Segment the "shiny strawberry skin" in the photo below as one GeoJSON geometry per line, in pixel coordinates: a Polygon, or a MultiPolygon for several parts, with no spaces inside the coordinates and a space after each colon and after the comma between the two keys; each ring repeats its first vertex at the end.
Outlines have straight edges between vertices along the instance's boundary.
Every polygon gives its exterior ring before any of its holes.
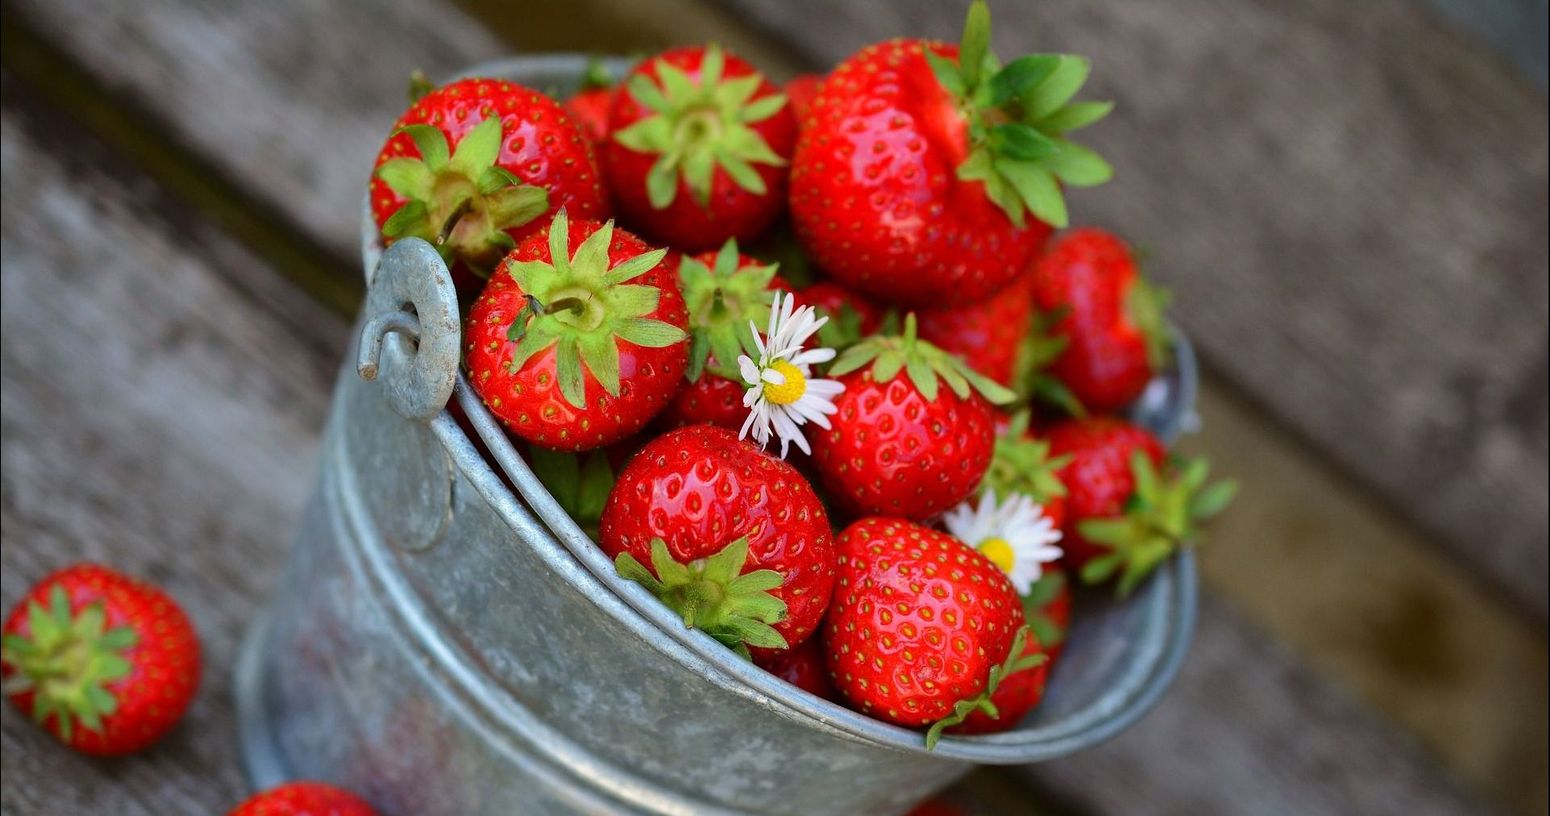
{"type": "Polygon", "coordinates": [[[700,424],[712,424],[735,432],[740,429],[750,410],[741,405],[747,385],[705,370],[699,380],[684,383],[661,416],[661,427],[670,429],[700,424]]]}
{"type": "Polygon", "coordinates": [[[838,695],[830,680],[820,637],[811,637],[797,647],[772,653],[767,656],[757,655],[754,660],[762,669],[811,694],[827,700],[838,700],[838,695]]]}
{"type": "MultiPolygon", "coordinates": [[[[577,451],[606,446],[634,434],[660,413],[679,389],[687,363],[687,342],[660,348],[646,348],[618,339],[621,390],[618,396],[609,396],[589,370],[585,372],[586,409],[577,408],[564,398],[558,386],[555,347],[539,352],[514,371],[510,365],[515,344],[508,335],[512,324],[526,304],[523,291],[504,267],[515,260],[552,261],[547,226],[518,245],[491,278],[469,311],[465,324],[466,362],[474,390],[508,429],[523,439],[549,448],[577,451]]],[[[650,317],[684,329],[688,315],[674,275],[665,260],[632,282],[660,289],[659,305],[650,317]]],[[[615,228],[609,250],[610,263],[616,264],[651,250],[641,239],[615,228]]],[[[573,250],[601,226],[594,222],[570,221],[570,246],[573,250]]]]}
{"type": "MultiPolygon", "coordinates": [[[[469,78],[435,89],[418,100],[400,117],[375,161],[376,168],[393,157],[420,156],[411,137],[396,131],[408,125],[429,124],[439,128],[452,148],[489,114],[499,114],[504,139],[496,164],[522,181],[549,191],[549,211],[526,225],[508,231],[516,241],[544,226],[558,209],[566,207],[573,218],[605,220],[612,212],[592,146],[582,129],[557,102],[538,92],[505,80],[469,78]]],[[[369,187],[373,216],[379,230],[406,201],[374,174],[369,187]]]]}
{"type": "MultiPolygon", "coordinates": [[[[1014,728],[1041,701],[1047,681],[1050,663],[1046,654],[1046,662],[1014,674],[1004,680],[991,696],[991,701],[996,707],[998,712],[995,718],[980,710],[972,711],[962,724],[949,729],[949,733],[973,734],[996,733],[1014,728]]],[[[1023,655],[1045,654],[1037,638],[1030,633],[1025,640],[1023,655]]]]}
{"type": "Polygon", "coordinates": [[[1067,489],[1064,535],[1061,545],[1065,552],[1063,563],[1069,571],[1078,571],[1087,562],[1107,549],[1084,540],[1076,528],[1085,519],[1117,517],[1121,515],[1135,488],[1130,461],[1135,451],[1142,451],[1157,465],[1161,465],[1165,456],[1164,446],[1145,429],[1117,418],[1098,417],[1068,420],[1052,427],[1044,434],[1050,444],[1051,456],[1071,455],[1073,459],[1056,474],[1067,489]]]}
{"type": "Polygon", "coordinates": [[[788,81],[784,88],[793,114],[799,125],[806,116],[811,107],[823,77],[815,74],[802,74],[788,81]]]}
{"type": "Polygon", "coordinates": [[[608,140],[608,123],[609,111],[612,104],[613,89],[604,87],[584,90],[565,100],[564,108],[592,142],[595,148],[601,150],[608,140]]]}
{"type": "Polygon", "coordinates": [[[1062,315],[1050,330],[1068,343],[1049,369],[1089,410],[1098,413],[1114,412],[1128,405],[1140,395],[1154,374],[1148,361],[1147,340],[1141,328],[1131,318],[1126,308],[1127,296],[1140,277],[1129,248],[1115,236],[1093,227],[1070,231],[1054,241],[1035,266],[1033,291],[1036,304],[1043,313],[1062,315]]]}
{"type": "Polygon", "coordinates": [[[950,536],[902,519],[871,517],[852,524],[838,536],[839,568],[832,605],[823,634],[831,680],[856,710],[884,721],[911,727],[924,726],[948,716],[956,702],[983,693],[991,668],[1004,661],[1023,622],[1023,611],[1015,591],[1003,572],[977,551],[950,536]]]}
{"type": "MultiPolygon", "coordinates": [[[[131,629],[138,641],[119,654],[131,665],[129,673],[103,686],[118,701],[115,711],[102,717],[100,730],[92,730],[77,721],[65,740],[57,716],[50,716],[43,725],[70,747],[87,755],[108,756],[127,754],[149,747],[174,727],[192,701],[201,679],[201,659],[197,636],[189,620],[177,603],[159,588],[100,565],[86,563],[69,566],[45,577],[15,606],[2,626],[5,636],[30,637],[29,605],[36,603],[47,609],[54,587],[64,588],[73,616],[99,602],[105,614],[105,630],[131,629]]],[[[36,692],[31,690],[9,695],[12,702],[29,715],[33,712],[36,692]]],[[[3,666],[3,675],[9,682],[17,668],[8,663],[3,666]]]]}
{"type": "MultiPolygon", "coordinates": [[[[767,188],[763,195],[743,189],[719,166],[714,171],[708,205],[699,205],[682,179],[672,204],[660,210],[653,207],[648,197],[646,179],[658,156],[633,150],[614,141],[604,153],[603,167],[614,201],[631,226],[643,234],[688,252],[718,248],[728,237],[748,242],[764,233],[781,214],[786,197],[789,166],[752,164],[767,188]]],[[[663,60],[681,69],[693,80],[698,82],[706,48],[696,46],[669,50],[642,62],[623,81],[609,111],[609,133],[616,133],[652,114],[628,91],[629,76],[642,75],[657,80],[657,60],[663,60]]],[[[796,139],[796,123],[787,105],[777,114],[751,126],[775,154],[790,163],[796,139]]],[[[752,65],[728,52],[722,77],[734,78],[758,73],[752,65]]],[[[766,79],[761,82],[750,103],[781,91],[766,79]]]]}
{"type": "MultiPolygon", "coordinates": [[[[741,536],[748,536],[748,560],[743,573],[769,568],[782,574],[784,582],[770,593],[787,604],[787,616],[773,627],[794,647],[812,635],[828,606],[835,574],[834,540],[826,512],[810,484],[790,465],[766,454],[723,428],[702,424],[669,432],[655,439],[632,458],[621,473],[603,512],[599,544],[611,558],[627,552],[643,563],[650,563],[650,541],[660,537],[680,564],[713,555],[741,536]]],[[[755,659],[769,658],[768,651],[755,649],[755,659]]]]}
{"type": "Polygon", "coordinates": [[[883,310],[871,300],[841,285],[827,281],[820,281],[794,293],[799,306],[813,306],[821,316],[826,316],[835,321],[843,308],[848,307],[855,311],[859,319],[861,333],[866,336],[877,332],[883,320],[883,310]]]}
{"type": "Polygon", "coordinates": [[[376,816],[376,812],[362,799],[341,789],[320,782],[302,781],[288,783],[255,795],[238,806],[228,816],[376,816]]]}
{"type": "Polygon", "coordinates": [[[869,368],[839,377],[846,390],[835,399],[836,411],[829,430],[817,429],[811,438],[814,464],[828,493],[847,511],[855,515],[888,515],[920,520],[931,518],[964,500],[975,490],[990,463],[994,442],[994,411],[977,393],[961,399],[948,388],[940,388],[934,400],[928,400],[902,371],[885,384],[875,381],[869,368]]]}
{"type": "Polygon", "coordinates": [[[803,122],[791,170],[791,215],[797,234],[816,264],[841,283],[882,300],[908,306],[960,305],[985,299],[1027,268],[1042,247],[1051,229],[1031,216],[1021,228],[987,198],[982,181],[959,181],[955,171],[970,149],[967,121],[933,74],[924,56],[925,49],[956,59],[956,46],[913,40],[894,40],[869,46],[839,65],[822,83],[803,122]]]}
{"type": "Polygon", "coordinates": [[[984,300],[962,306],[916,310],[920,336],[963,360],[980,373],[1006,386],[1012,385],[1019,356],[1034,319],[1030,277],[1024,275],[984,300]]]}

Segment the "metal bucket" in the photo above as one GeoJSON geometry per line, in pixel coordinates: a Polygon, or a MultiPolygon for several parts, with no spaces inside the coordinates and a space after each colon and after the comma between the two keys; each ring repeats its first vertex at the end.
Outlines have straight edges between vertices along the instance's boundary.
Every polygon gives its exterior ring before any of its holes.
{"type": "MultiPolygon", "coordinates": [[[[616,577],[612,564],[547,494],[458,372],[460,332],[456,294],[446,268],[429,244],[409,239],[382,253],[368,216],[363,243],[369,288],[356,353],[339,377],[323,444],[319,479],[277,595],[249,631],[237,668],[236,686],[245,763],[255,787],[293,778],[325,779],[360,792],[387,816],[480,816],[484,814],[895,814],[959,777],[975,763],[1030,763],[1069,754],[1118,734],[1154,703],[1175,674],[1193,628],[1196,588],[1193,558],[1187,551],[1165,564],[1128,602],[1079,593],[1069,642],[1042,704],[1015,730],[993,735],[945,738],[928,753],[920,733],[879,722],[807,694],[756,668],[679,620],[639,586],[616,577]],[[446,409],[454,397],[495,463],[489,462],[446,409]]],[[[1177,367],[1148,390],[1136,417],[1165,435],[1177,433],[1194,405],[1195,369],[1188,343],[1176,333],[1177,367]]],[[[583,58],[517,58],[470,71],[560,92],[582,74],[583,58]]]]}

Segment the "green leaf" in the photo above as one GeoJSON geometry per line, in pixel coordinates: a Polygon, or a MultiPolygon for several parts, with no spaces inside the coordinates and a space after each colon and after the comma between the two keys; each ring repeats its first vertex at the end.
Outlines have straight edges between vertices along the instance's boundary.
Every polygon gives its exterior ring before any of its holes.
{"type": "Polygon", "coordinates": [[[1129,464],[1134,484],[1134,495],[1139,496],[1144,501],[1154,501],[1160,494],[1160,483],[1156,469],[1150,457],[1142,450],[1135,450],[1131,455],[1129,464]]]}
{"type": "Polygon", "coordinates": [[[972,89],[979,85],[986,57],[990,48],[990,17],[987,4],[982,0],[974,0],[968,11],[960,43],[959,54],[959,64],[965,86],[972,89]]]}
{"type": "Polygon", "coordinates": [[[559,272],[567,272],[570,268],[569,237],[569,223],[566,208],[561,208],[552,220],[548,237],[548,247],[550,251],[552,267],[559,272]]]}
{"type": "Polygon", "coordinates": [[[626,86],[628,93],[640,104],[658,113],[665,113],[671,109],[671,105],[659,89],[657,84],[644,74],[636,74],[630,78],[626,86]]]}
{"type": "Polygon", "coordinates": [[[1060,145],[1031,126],[1018,123],[998,124],[989,129],[988,144],[995,155],[1023,161],[1032,161],[1055,155],[1060,151],[1060,145]]]}
{"type": "Polygon", "coordinates": [[[655,71],[668,99],[675,102],[682,101],[694,96],[699,91],[699,86],[681,69],[664,59],[657,59],[654,63],[655,71]]]}
{"type": "Polygon", "coordinates": [[[1049,75],[1023,97],[1025,113],[1030,121],[1038,121],[1061,108],[1077,93],[1088,78],[1091,68],[1091,62],[1084,57],[1073,55],[1059,55],[1059,63],[1049,75]]]}
{"type": "Polygon", "coordinates": [[[615,479],[607,454],[601,450],[590,452],[581,468],[576,514],[578,521],[591,523],[600,518],[615,479]]]}
{"type": "Polygon", "coordinates": [[[938,82],[946,92],[956,98],[965,98],[968,94],[968,87],[965,83],[957,62],[942,56],[927,48],[924,53],[927,62],[938,82]]]}
{"type": "Polygon", "coordinates": [[[1135,532],[1134,526],[1128,518],[1094,518],[1081,520],[1078,524],[1078,531],[1082,537],[1093,543],[1101,544],[1114,548],[1124,547],[1133,539],[1135,532]]]}
{"type": "Polygon", "coordinates": [[[828,373],[830,377],[838,377],[859,370],[877,359],[881,350],[877,345],[862,343],[851,347],[841,354],[829,368],[828,373]]]}
{"type": "Polygon", "coordinates": [[[502,142],[502,133],[500,117],[488,116],[464,136],[460,141],[450,161],[451,168],[470,178],[479,178],[485,169],[493,166],[498,157],[502,142]]]}
{"type": "Polygon", "coordinates": [[[531,444],[528,449],[529,457],[533,472],[566,511],[574,516],[576,508],[576,499],[580,485],[580,466],[576,454],[552,450],[531,444]]]}
{"type": "Polygon", "coordinates": [[[990,93],[989,102],[992,106],[1003,107],[1045,79],[1055,68],[1059,61],[1059,56],[1046,54],[1033,54],[1018,58],[1009,63],[992,77],[989,84],[990,93]]]}
{"type": "Polygon", "coordinates": [[[722,81],[725,63],[725,54],[719,45],[711,44],[705,49],[699,70],[699,85],[703,88],[716,86],[722,81]]]}
{"type": "Polygon", "coordinates": [[[618,397],[620,389],[619,351],[613,336],[606,333],[584,334],[579,341],[581,356],[587,368],[608,394],[618,397]]]}
{"type": "Polygon", "coordinates": [[[488,196],[506,187],[513,187],[521,184],[521,180],[509,171],[498,165],[493,165],[483,170],[478,179],[478,192],[484,196],[488,196]]]}
{"type": "Polygon", "coordinates": [[[445,136],[439,128],[424,124],[416,124],[403,127],[397,133],[407,134],[415,145],[428,170],[435,172],[448,165],[449,149],[445,136]]]}
{"type": "Polygon", "coordinates": [[[614,232],[613,221],[608,221],[586,238],[571,258],[571,267],[579,275],[603,279],[608,270],[609,252],[614,232]]]}
{"type": "Polygon", "coordinates": [[[614,131],[613,140],[635,152],[657,154],[665,154],[675,145],[671,125],[666,116],[654,116],[639,121],[627,127],[614,131]]]}
{"type": "Polygon", "coordinates": [[[1068,218],[1063,196],[1052,174],[1047,170],[1035,164],[1015,161],[996,161],[996,168],[1014,187],[1030,212],[1046,224],[1058,229],[1068,226],[1068,218]]]}
{"type": "Polygon", "coordinates": [[[712,90],[712,96],[717,105],[724,111],[738,111],[750,101],[762,85],[763,77],[759,74],[751,74],[723,81],[712,90]]]}
{"type": "Polygon", "coordinates": [[[654,594],[659,594],[663,588],[661,583],[652,572],[643,565],[629,553],[625,552],[619,554],[615,560],[615,570],[620,577],[642,585],[654,594]]]}
{"type": "Polygon", "coordinates": [[[676,197],[679,179],[677,155],[665,155],[654,163],[647,174],[646,183],[649,202],[654,209],[664,209],[671,205],[676,197]]]}
{"type": "Polygon", "coordinates": [[[693,196],[696,203],[703,208],[709,204],[713,177],[716,165],[714,152],[699,150],[687,153],[681,165],[683,181],[693,196]]]}
{"type": "Polygon", "coordinates": [[[431,197],[435,181],[434,175],[422,160],[404,157],[390,159],[377,168],[376,175],[391,189],[401,197],[411,200],[427,200],[431,197]]]}
{"type": "Polygon", "coordinates": [[[1043,131],[1055,133],[1064,133],[1088,126],[1106,117],[1114,108],[1113,101],[1083,101],[1069,104],[1039,120],[1038,124],[1043,131]]]}
{"type": "Polygon", "coordinates": [[[578,343],[573,339],[567,338],[559,342],[556,351],[556,366],[558,383],[562,394],[571,405],[583,409],[587,407],[585,399],[584,379],[578,343]]]}
{"type": "Polygon", "coordinates": [[[616,333],[619,338],[641,347],[654,348],[667,347],[684,340],[688,336],[682,329],[659,320],[640,318],[629,318],[619,322],[616,333]]]}
{"type": "Polygon", "coordinates": [[[661,291],[654,286],[634,284],[616,284],[609,287],[606,294],[611,313],[620,318],[640,317],[655,311],[660,301],[661,291]]]}
{"type": "Polygon", "coordinates": [[[740,116],[741,120],[746,123],[756,123],[772,117],[780,111],[787,103],[787,96],[778,92],[752,101],[744,108],[740,116]]]}
{"type": "Polygon", "coordinates": [[[937,374],[926,360],[918,356],[908,355],[905,359],[905,367],[911,381],[927,401],[935,400],[938,389],[938,379],[937,374]]]}
{"type": "Polygon", "coordinates": [[[603,276],[604,283],[611,286],[629,281],[645,273],[658,265],[667,254],[667,249],[654,249],[617,264],[603,276]]]}
{"type": "Polygon", "coordinates": [[[1091,560],[1084,565],[1081,571],[1081,577],[1084,583],[1091,584],[1101,583],[1109,578],[1118,568],[1122,561],[1122,555],[1118,553],[1110,553],[1091,560]]]}
{"type": "Polygon", "coordinates": [[[484,204],[485,211],[493,227],[504,229],[529,223],[540,216],[549,209],[548,192],[543,188],[526,184],[499,189],[486,196],[484,204]]]}
{"type": "Polygon", "coordinates": [[[1041,164],[1067,185],[1077,187],[1091,187],[1103,184],[1112,179],[1114,171],[1112,166],[1096,152],[1084,146],[1063,140],[1059,144],[1059,151],[1044,160],[1041,164]]]}
{"type": "Polygon", "coordinates": [[[400,208],[383,223],[382,234],[389,239],[397,239],[405,237],[430,237],[429,213],[425,203],[420,200],[411,200],[400,208]]]}
{"type": "Polygon", "coordinates": [[[706,580],[723,587],[728,586],[742,570],[747,558],[749,543],[747,537],[743,536],[726,545],[723,549],[705,560],[702,577],[706,580]]]}
{"type": "Polygon", "coordinates": [[[722,152],[717,157],[717,162],[737,186],[756,195],[763,195],[767,193],[767,187],[763,178],[751,165],[741,159],[729,153],[722,152]]]}
{"type": "Polygon", "coordinates": [[[1195,496],[1190,506],[1190,515],[1197,520],[1203,520],[1208,519],[1222,512],[1236,496],[1238,489],[1238,484],[1232,480],[1224,480],[1211,485],[1195,496]]]}

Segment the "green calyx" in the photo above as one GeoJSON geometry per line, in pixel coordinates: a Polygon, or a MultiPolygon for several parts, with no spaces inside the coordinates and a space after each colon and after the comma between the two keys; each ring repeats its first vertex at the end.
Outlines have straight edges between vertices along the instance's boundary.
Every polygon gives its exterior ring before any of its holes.
{"type": "Polygon", "coordinates": [[[1019,627],[1005,661],[990,669],[985,689],[979,695],[955,702],[952,713],[931,725],[926,734],[925,741],[927,750],[932,750],[945,730],[963,723],[974,711],[981,711],[993,718],[999,718],[999,710],[991,701],[1001,682],[1013,674],[1037,667],[1047,661],[1047,656],[1041,653],[1027,655],[1023,653],[1026,645],[1028,632],[1027,627],[1019,627]]]}
{"type": "Polygon", "coordinates": [[[568,216],[563,209],[554,217],[549,234],[550,261],[511,261],[502,267],[503,274],[510,274],[528,298],[528,305],[519,311],[507,334],[516,345],[510,364],[515,371],[538,353],[555,346],[557,381],[564,398],[577,408],[586,408],[585,373],[589,372],[610,396],[620,394],[619,340],[648,348],[663,348],[682,341],[688,336],[681,328],[647,316],[657,309],[661,293],[656,286],[627,283],[658,265],[667,251],[653,250],[611,266],[609,253],[614,227],[610,220],[570,253],[568,216]]]}
{"type": "Polygon", "coordinates": [[[407,201],[382,226],[382,234],[390,240],[416,236],[434,244],[449,263],[459,259],[484,277],[515,244],[506,230],[532,221],[549,209],[548,193],[542,188],[522,183],[514,174],[496,164],[503,140],[500,117],[489,116],[468,132],[451,152],[441,129],[425,124],[409,125],[396,132],[408,135],[418,148],[420,158],[400,157],[389,159],[376,169],[376,176],[407,201]]]}
{"type": "Polygon", "coordinates": [[[1006,431],[997,437],[991,463],[980,486],[980,493],[991,489],[1001,496],[1024,494],[1038,504],[1066,495],[1066,487],[1055,474],[1071,460],[1070,456],[1050,457],[1048,441],[1030,438],[1027,434],[1030,418],[1028,411],[1024,410],[1014,414],[1008,424],[1006,431]]]}
{"type": "Polygon", "coordinates": [[[968,13],[956,63],[927,49],[926,56],[940,85],[957,99],[967,121],[972,145],[969,155],[957,168],[958,179],[983,181],[987,195],[1019,228],[1025,224],[1025,212],[1058,229],[1069,223],[1061,186],[1087,187],[1108,182],[1114,169],[1097,153],[1066,138],[1067,133],[1100,120],[1112,110],[1112,102],[1071,101],[1090,75],[1090,62],[1082,56],[1054,54],[1029,54],[1002,66],[990,49],[990,15],[983,0],[975,0],[968,13]]]}
{"type": "Polygon", "coordinates": [[[599,532],[600,519],[608,496],[615,482],[615,476],[606,452],[602,450],[594,450],[583,455],[551,450],[533,445],[528,448],[532,469],[557,502],[576,523],[595,540],[599,532]]]}
{"type": "Polygon", "coordinates": [[[828,371],[829,376],[841,376],[870,365],[874,381],[888,383],[902,371],[928,401],[937,398],[939,380],[944,382],[960,400],[968,398],[972,392],[977,392],[992,404],[1005,405],[1017,399],[1015,393],[975,371],[957,357],[917,337],[916,316],[911,312],[905,319],[903,335],[876,335],[852,346],[839,356],[828,371]]]}
{"type": "Polygon", "coordinates": [[[841,304],[837,314],[832,311],[820,309],[829,319],[819,330],[817,336],[821,346],[838,350],[846,349],[863,339],[862,318],[859,312],[849,304],[841,304]]]}
{"type": "Polygon", "coordinates": [[[784,619],[787,611],[786,603],[770,593],[785,581],[779,572],[767,568],[742,573],[747,560],[749,544],[746,537],[740,537],[714,555],[684,564],[674,560],[661,538],[651,540],[651,569],[646,567],[628,553],[620,553],[615,560],[616,571],[622,577],[640,584],[681,616],[686,627],[698,629],[750,660],[749,646],[776,649],[787,648],[787,641],[771,625],[784,619]]]}
{"type": "Polygon", "coordinates": [[[129,627],[106,629],[106,615],[101,602],[92,603],[72,614],[69,598],[63,586],[56,585],[50,590],[48,606],[30,601],[27,614],[30,631],[27,636],[8,634],[3,638],[3,661],[16,670],[5,682],[5,694],[34,692],[32,716],[41,726],[51,717],[56,718],[58,735],[68,742],[76,724],[93,731],[102,731],[102,719],[117,711],[117,699],[106,687],[129,674],[132,666],[124,653],[138,642],[138,635],[129,627]]]}
{"type": "Polygon", "coordinates": [[[767,288],[777,272],[776,265],[742,265],[738,246],[735,240],[726,241],[710,267],[692,257],[684,256],[679,268],[679,276],[689,315],[691,345],[686,377],[696,382],[708,367],[719,376],[737,380],[736,362],[740,354],[758,355],[749,323],[763,324],[768,318],[775,293],[767,288]]]}
{"type": "Polygon", "coordinates": [[[646,178],[648,198],[654,209],[670,207],[676,197],[680,177],[700,206],[708,206],[715,169],[720,168],[738,187],[760,196],[767,192],[767,186],[753,165],[782,166],[786,163],[751,126],[777,114],[786,103],[784,94],[773,94],[753,100],[764,78],[757,73],[731,78],[724,77],[725,52],[713,44],[705,50],[697,82],[680,68],[660,58],[654,65],[657,81],[637,72],[625,86],[636,101],[654,113],[615,133],[614,140],[634,151],[658,155],[646,178]]]}
{"type": "Polygon", "coordinates": [[[1171,342],[1164,315],[1172,296],[1167,290],[1153,284],[1143,276],[1138,275],[1126,294],[1125,309],[1130,319],[1142,333],[1146,347],[1148,363],[1152,371],[1160,371],[1168,365],[1171,355],[1171,342]]]}
{"type": "Polygon", "coordinates": [[[1226,480],[1206,485],[1210,467],[1204,459],[1192,459],[1171,466],[1161,474],[1143,451],[1136,451],[1130,462],[1135,488],[1122,515],[1114,518],[1090,519],[1079,522],[1078,531],[1087,541],[1109,548],[1108,552],[1088,562],[1081,571],[1082,580],[1089,584],[1102,582],[1119,573],[1118,594],[1125,597],[1165,559],[1180,548],[1191,544],[1197,532],[1197,525],[1219,514],[1231,501],[1237,490],[1236,482],[1226,480]]]}
{"type": "Polygon", "coordinates": [[[1067,579],[1064,573],[1058,570],[1051,570],[1043,573],[1022,598],[1026,622],[1042,649],[1046,651],[1062,643],[1066,634],[1065,628],[1052,619],[1043,609],[1051,603],[1064,591],[1067,579]]]}
{"type": "Polygon", "coordinates": [[[1048,373],[1047,369],[1064,351],[1068,343],[1068,339],[1052,331],[1065,312],[1064,307],[1056,313],[1037,313],[1033,328],[1023,339],[1014,370],[1013,388],[1021,401],[1035,401],[1056,408],[1071,417],[1086,417],[1087,411],[1072,391],[1057,378],[1048,373]]]}

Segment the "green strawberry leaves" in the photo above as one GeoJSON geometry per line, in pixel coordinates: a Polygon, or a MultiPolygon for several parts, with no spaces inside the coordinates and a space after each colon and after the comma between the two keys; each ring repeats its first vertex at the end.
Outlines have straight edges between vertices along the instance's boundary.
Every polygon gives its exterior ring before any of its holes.
{"type": "Polygon", "coordinates": [[[1145,276],[1137,275],[1125,297],[1125,309],[1130,319],[1139,328],[1145,341],[1148,364],[1152,371],[1160,371],[1166,368],[1171,358],[1171,336],[1164,316],[1171,299],[1171,293],[1152,283],[1145,276]]]}
{"type": "Polygon", "coordinates": [[[999,718],[999,711],[991,700],[1002,681],[1013,674],[1034,668],[1046,662],[1048,657],[1040,652],[1026,656],[1023,652],[1027,642],[1028,631],[1027,627],[1019,627],[1006,658],[1002,663],[992,667],[989,672],[985,689],[979,695],[955,702],[952,713],[931,725],[925,736],[926,750],[933,750],[945,730],[963,723],[974,711],[981,711],[993,718],[999,718]]]}
{"type": "Polygon", "coordinates": [[[1021,228],[1028,213],[1055,228],[1065,228],[1069,221],[1061,186],[1088,187],[1106,183],[1113,176],[1113,167],[1097,153],[1065,138],[1067,133],[1097,122],[1112,110],[1112,102],[1071,102],[1089,77],[1091,64],[1084,56],[1050,54],[1026,55],[1001,66],[989,48],[989,13],[983,0],[975,0],[968,13],[956,63],[927,49],[926,58],[940,85],[959,100],[968,120],[972,149],[957,170],[959,180],[983,182],[987,197],[1021,228]]]}
{"type": "Polygon", "coordinates": [[[1022,599],[1025,616],[1028,626],[1043,650],[1047,651],[1064,642],[1066,634],[1065,628],[1059,624],[1046,613],[1045,608],[1057,599],[1065,589],[1067,579],[1065,574],[1058,569],[1045,571],[1022,599]]]}
{"type": "Polygon", "coordinates": [[[904,330],[901,336],[876,335],[848,348],[835,361],[828,371],[830,377],[839,377],[870,365],[873,379],[881,383],[891,382],[902,370],[926,400],[936,400],[940,379],[959,399],[967,399],[974,391],[995,405],[1004,405],[1015,401],[1017,394],[975,371],[960,359],[917,337],[916,316],[911,312],[905,317],[904,330]]]}
{"type": "Polygon", "coordinates": [[[694,257],[685,256],[679,266],[678,274],[688,310],[691,342],[687,378],[692,382],[698,380],[707,369],[724,378],[737,379],[736,361],[742,353],[754,356],[758,353],[750,327],[750,321],[761,324],[767,321],[775,292],[768,288],[777,271],[777,265],[743,264],[737,243],[734,238],[724,244],[709,267],[694,257]]]}
{"type": "Polygon", "coordinates": [[[506,230],[528,223],[543,214],[550,207],[546,190],[522,183],[513,173],[497,165],[503,136],[500,118],[489,116],[468,132],[453,151],[440,128],[420,123],[402,128],[395,134],[407,135],[415,145],[420,158],[396,157],[383,162],[374,174],[406,201],[382,226],[382,236],[391,241],[406,237],[419,237],[435,245],[446,261],[460,260],[482,276],[515,244],[506,230]]]}
{"type": "Polygon", "coordinates": [[[125,653],[138,643],[139,637],[131,627],[107,628],[105,611],[102,602],[91,603],[73,613],[66,588],[56,583],[49,591],[47,606],[31,600],[27,608],[29,635],[7,634],[0,643],[4,662],[16,669],[5,682],[5,694],[34,691],[32,717],[40,726],[55,717],[58,736],[69,742],[76,724],[93,731],[102,731],[102,719],[117,711],[117,700],[107,686],[131,674],[132,667],[125,653]]]}
{"type": "Polygon", "coordinates": [[[786,163],[751,126],[776,115],[786,103],[785,95],[776,93],[755,99],[764,78],[756,73],[730,78],[725,77],[725,51],[713,44],[705,50],[697,82],[682,69],[661,58],[651,63],[657,79],[635,72],[624,88],[638,103],[654,113],[615,133],[613,139],[628,149],[659,156],[646,177],[648,199],[655,209],[666,209],[676,199],[680,180],[700,207],[708,206],[715,171],[720,168],[737,186],[758,196],[768,193],[767,186],[754,165],[782,166],[786,163]]]}
{"type": "Polygon", "coordinates": [[[1050,457],[1048,441],[1031,438],[1027,435],[1030,418],[1029,412],[1023,409],[1013,415],[1005,431],[996,438],[991,463],[981,483],[980,492],[992,490],[1001,496],[1023,494],[1040,504],[1066,495],[1066,487],[1055,474],[1072,460],[1070,456],[1050,457]]]}
{"type": "Polygon", "coordinates": [[[651,542],[651,568],[647,568],[629,553],[620,553],[615,560],[616,571],[621,577],[640,584],[681,616],[686,627],[701,630],[745,658],[750,660],[749,646],[777,649],[789,646],[784,637],[770,625],[785,619],[787,604],[770,593],[782,585],[784,578],[778,571],[763,569],[743,573],[747,560],[749,543],[746,537],[740,537],[713,555],[684,564],[674,560],[662,538],[653,538],[651,542]]]}
{"type": "Polygon", "coordinates": [[[610,396],[620,395],[619,339],[648,348],[666,347],[687,339],[683,329],[647,316],[657,310],[661,292],[654,286],[628,283],[662,262],[667,250],[653,250],[609,266],[614,226],[610,220],[585,239],[572,255],[569,249],[569,219],[563,208],[551,222],[549,237],[550,261],[508,261],[499,272],[511,275],[530,301],[515,317],[507,335],[516,345],[509,364],[516,371],[535,355],[554,346],[557,382],[564,398],[577,408],[586,408],[585,373],[589,373],[610,396]]]}
{"type": "Polygon", "coordinates": [[[592,538],[596,539],[603,508],[615,481],[615,476],[606,453],[600,449],[583,454],[575,454],[552,450],[530,444],[528,452],[533,471],[568,515],[592,538]]]}
{"type": "Polygon", "coordinates": [[[1170,465],[1166,472],[1160,473],[1145,452],[1136,451],[1130,462],[1135,488],[1123,514],[1113,518],[1085,519],[1078,524],[1078,532],[1088,541],[1108,548],[1108,552],[1088,562],[1081,571],[1082,580],[1089,584],[1102,582],[1119,574],[1117,589],[1121,597],[1128,596],[1160,563],[1177,550],[1192,543],[1199,525],[1223,511],[1238,491],[1236,483],[1228,480],[1206,485],[1210,468],[1204,459],[1193,459],[1170,465]]]}

